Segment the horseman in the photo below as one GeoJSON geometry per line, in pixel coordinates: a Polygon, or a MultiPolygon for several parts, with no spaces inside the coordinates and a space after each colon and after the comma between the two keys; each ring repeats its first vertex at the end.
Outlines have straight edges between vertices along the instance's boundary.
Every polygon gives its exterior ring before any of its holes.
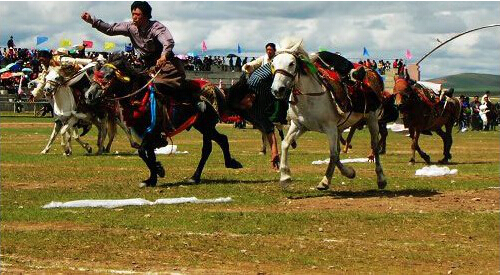
{"type": "Polygon", "coordinates": [[[152,7],[145,1],[134,1],[131,6],[132,22],[125,22],[109,24],[92,16],[86,11],[80,16],[84,21],[90,24],[99,31],[110,36],[121,35],[129,37],[136,53],[142,61],[144,66],[151,69],[159,70],[154,80],[154,83],[160,93],[173,97],[176,100],[182,102],[192,102],[197,107],[199,111],[204,112],[206,108],[205,102],[200,101],[199,97],[195,97],[186,87],[185,82],[186,76],[182,62],[174,55],[173,50],[175,43],[170,31],[161,23],[157,21],[151,20],[152,7]]]}
{"type": "MultiPolygon", "coordinates": [[[[272,61],[276,54],[276,45],[273,43],[267,43],[265,48],[266,50],[266,54],[244,65],[242,69],[248,76],[247,82],[253,93],[248,96],[255,96],[252,103],[250,105],[251,111],[261,124],[263,130],[271,147],[273,158],[273,167],[278,168],[279,155],[278,153],[277,140],[275,135],[273,122],[277,122],[281,124],[287,124],[286,113],[288,107],[286,101],[275,99],[270,92],[271,87],[274,76],[272,72],[271,65],[272,61]]],[[[245,101],[252,101],[252,99],[249,99],[245,101]]]]}

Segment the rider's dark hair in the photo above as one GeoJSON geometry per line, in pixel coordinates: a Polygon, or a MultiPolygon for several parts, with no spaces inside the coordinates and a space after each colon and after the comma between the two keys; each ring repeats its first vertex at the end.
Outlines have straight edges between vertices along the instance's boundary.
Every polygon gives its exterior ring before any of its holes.
{"type": "Polygon", "coordinates": [[[148,2],[144,1],[134,1],[131,6],[131,11],[137,9],[141,10],[143,14],[146,18],[151,19],[152,17],[151,15],[152,9],[148,2]]]}
{"type": "Polygon", "coordinates": [[[276,50],[276,45],[273,43],[267,43],[265,48],[267,49],[267,47],[270,47],[274,50],[276,50]]]}

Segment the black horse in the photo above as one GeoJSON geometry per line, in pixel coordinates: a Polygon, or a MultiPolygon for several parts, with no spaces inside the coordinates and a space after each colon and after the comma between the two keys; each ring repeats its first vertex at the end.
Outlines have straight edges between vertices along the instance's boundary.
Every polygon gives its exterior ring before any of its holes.
{"type": "MultiPolygon", "coordinates": [[[[148,75],[133,68],[124,55],[110,56],[110,61],[99,68],[94,77],[94,82],[87,95],[87,101],[92,102],[99,100],[109,100],[118,99],[122,108],[123,117],[127,124],[142,140],[138,151],[141,158],[146,164],[150,172],[150,177],[142,182],[140,186],[156,186],[158,177],[165,177],[165,170],[161,163],[156,160],[155,149],[168,145],[167,138],[192,127],[198,130],[203,136],[202,155],[196,170],[189,180],[190,183],[200,183],[202,172],[206,162],[212,151],[212,141],[216,142],[222,149],[225,163],[225,167],[236,169],[242,168],[241,163],[231,157],[227,136],[217,132],[216,125],[219,120],[219,114],[224,111],[225,106],[222,93],[214,86],[208,83],[210,89],[205,89],[204,97],[212,99],[207,105],[205,112],[200,112],[189,102],[177,102],[155,90],[154,85],[147,85],[150,79],[148,75]]],[[[200,88],[196,84],[201,82],[187,80],[184,88],[200,93],[200,88]]]]}

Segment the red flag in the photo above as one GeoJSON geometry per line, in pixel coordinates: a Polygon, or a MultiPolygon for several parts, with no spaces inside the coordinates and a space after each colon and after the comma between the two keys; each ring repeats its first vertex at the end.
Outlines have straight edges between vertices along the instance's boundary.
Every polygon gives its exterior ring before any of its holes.
{"type": "Polygon", "coordinates": [[[93,42],[91,41],[83,41],[83,45],[87,48],[92,48],[93,46],[93,42]]]}
{"type": "Polygon", "coordinates": [[[202,51],[205,52],[207,51],[207,47],[205,42],[203,39],[202,44],[202,51]]]}

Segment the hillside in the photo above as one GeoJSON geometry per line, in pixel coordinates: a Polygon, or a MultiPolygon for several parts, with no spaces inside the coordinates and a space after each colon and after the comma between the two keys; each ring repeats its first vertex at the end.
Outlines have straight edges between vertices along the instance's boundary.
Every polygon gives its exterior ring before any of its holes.
{"type": "Polygon", "coordinates": [[[431,82],[443,84],[443,87],[446,88],[454,87],[456,91],[463,93],[469,94],[482,93],[488,90],[495,94],[500,94],[500,75],[485,74],[469,73],[463,73],[461,74],[453,75],[427,80],[431,82]]]}

